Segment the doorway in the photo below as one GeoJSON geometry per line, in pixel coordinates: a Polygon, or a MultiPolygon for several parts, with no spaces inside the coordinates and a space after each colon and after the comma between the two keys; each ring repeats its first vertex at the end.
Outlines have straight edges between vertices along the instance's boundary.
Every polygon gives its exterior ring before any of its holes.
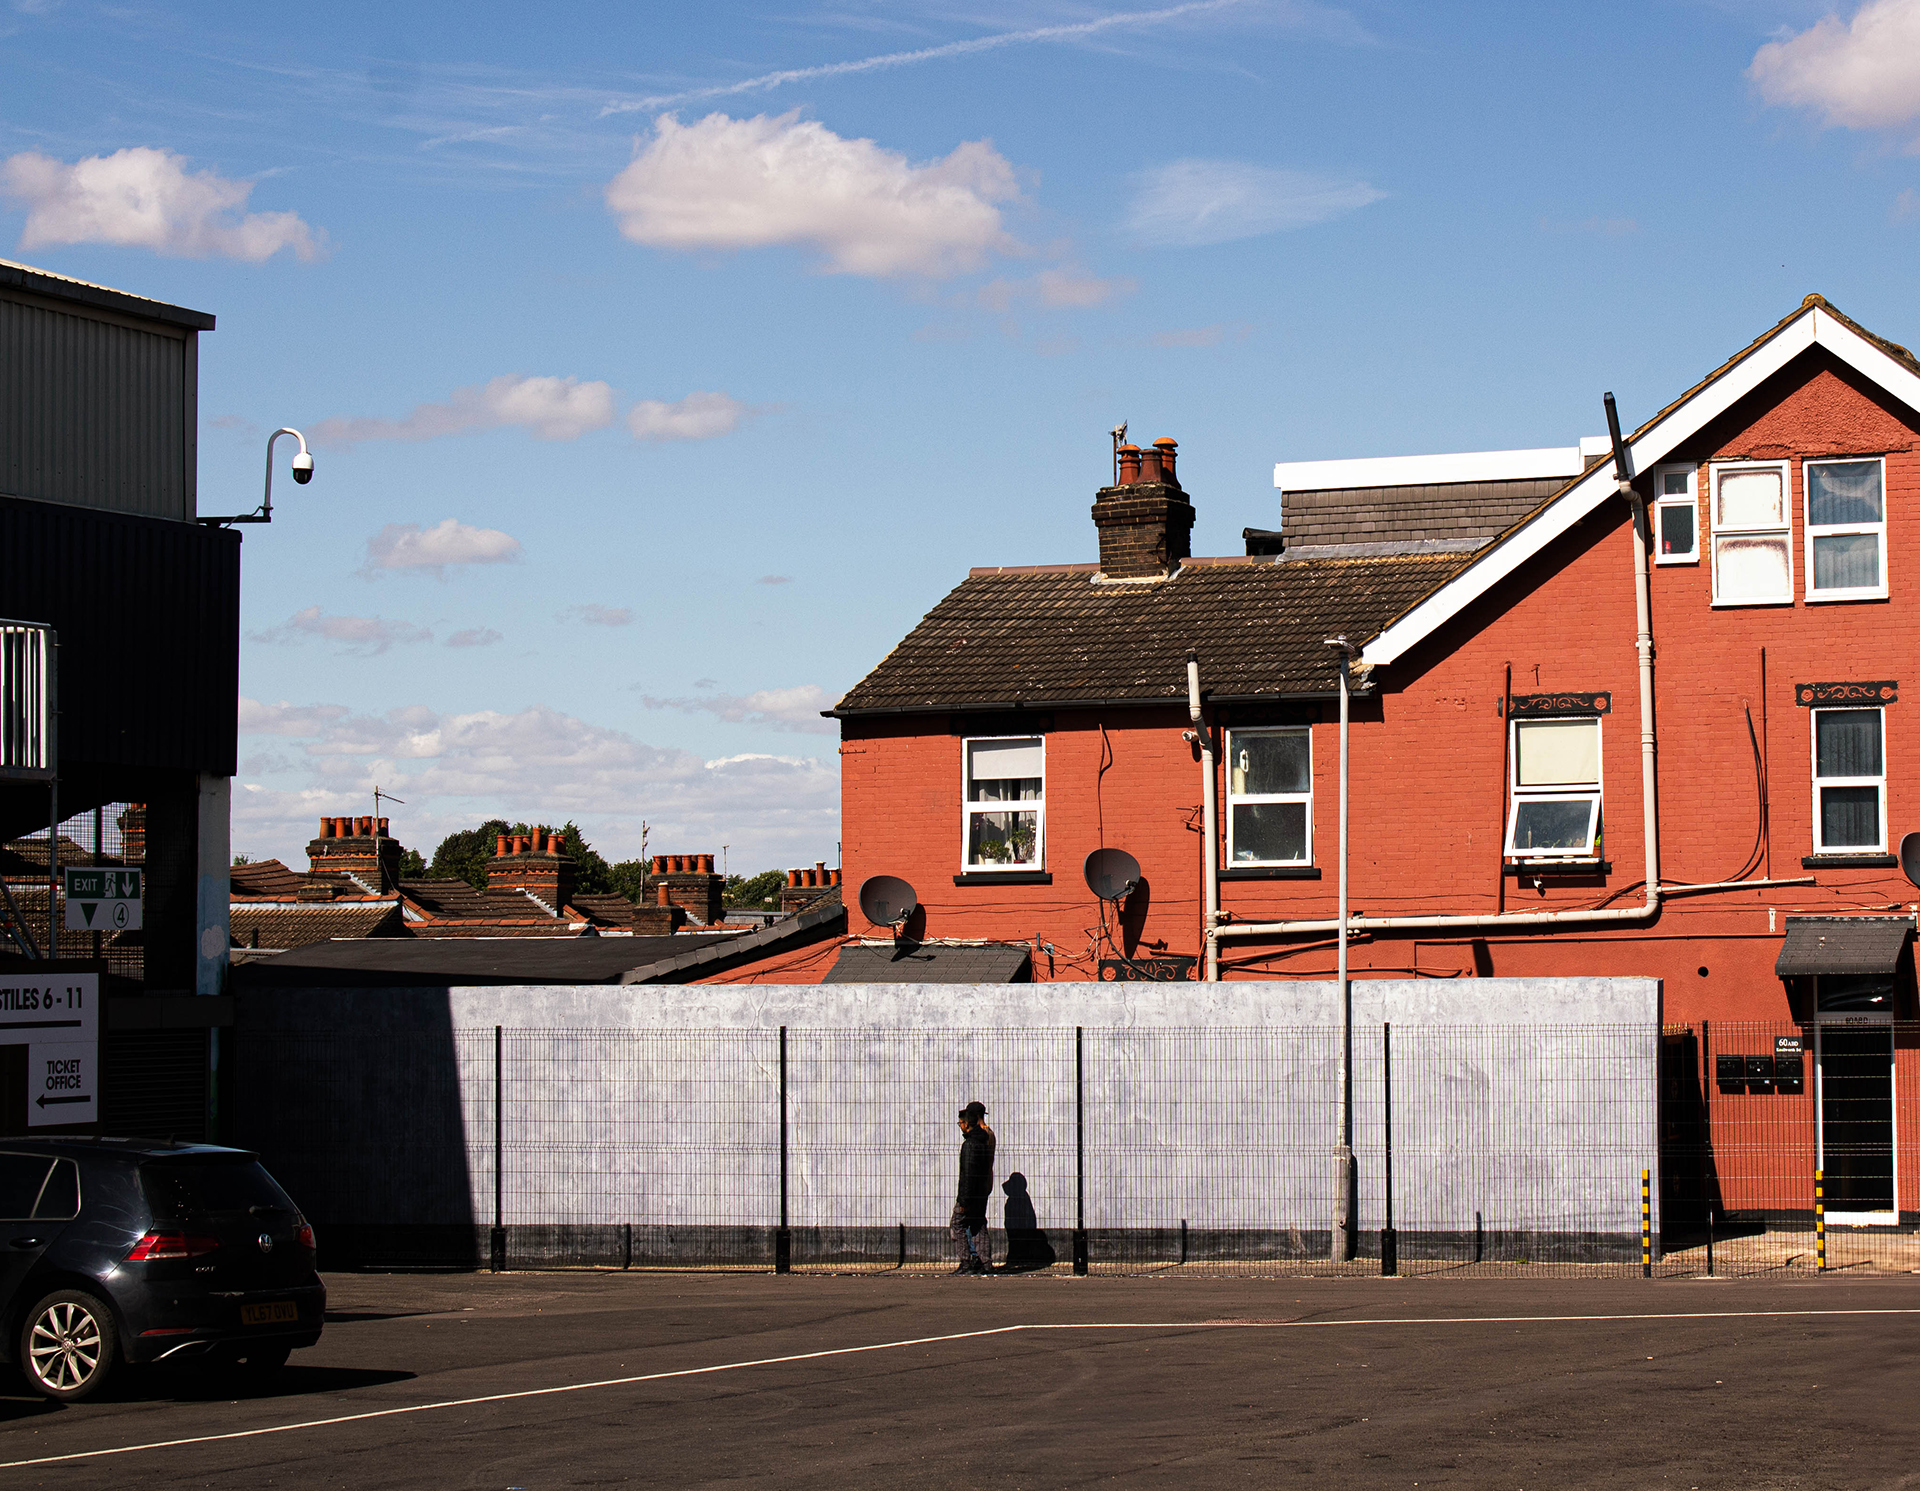
{"type": "Polygon", "coordinates": [[[1841,1017],[1847,1023],[1835,1023],[1831,1015],[1815,1029],[1818,1118],[1818,1164],[1823,1173],[1827,1220],[1840,1225],[1894,1225],[1897,1221],[1893,1043],[1891,1022],[1867,1016],[1841,1017]]]}

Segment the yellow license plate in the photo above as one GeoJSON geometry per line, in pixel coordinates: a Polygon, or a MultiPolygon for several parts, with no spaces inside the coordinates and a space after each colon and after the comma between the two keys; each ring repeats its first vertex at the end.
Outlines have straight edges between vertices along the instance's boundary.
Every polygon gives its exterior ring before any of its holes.
{"type": "Polygon", "coordinates": [[[296,1303],[283,1301],[241,1306],[241,1322],[246,1325],[263,1325],[279,1323],[298,1323],[298,1311],[296,1303]]]}

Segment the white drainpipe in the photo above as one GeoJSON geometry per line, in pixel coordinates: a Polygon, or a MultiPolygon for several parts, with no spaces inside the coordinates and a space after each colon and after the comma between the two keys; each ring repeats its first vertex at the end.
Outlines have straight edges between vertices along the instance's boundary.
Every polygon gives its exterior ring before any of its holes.
{"type": "Polygon", "coordinates": [[[1203,879],[1205,980],[1218,980],[1220,917],[1217,848],[1215,760],[1211,733],[1202,720],[1197,653],[1190,648],[1187,658],[1187,675],[1189,710],[1193,727],[1183,738],[1200,745],[1203,776],[1203,832],[1205,844],[1203,879]]]}
{"type": "MultiPolygon", "coordinates": [[[[1348,932],[1483,927],[1493,928],[1631,923],[1653,918],[1660,908],[1663,890],[1660,883],[1655,782],[1656,742],[1653,709],[1653,650],[1648,582],[1648,547],[1640,520],[1639,501],[1623,472],[1619,490],[1634,508],[1633,540],[1639,685],[1646,899],[1644,905],[1615,909],[1473,915],[1400,916],[1375,918],[1356,916],[1345,919],[1348,932]]],[[[1208,977],[1218,977],[1218,940],[1340,930],[1340,918],[1219,925],[1217,901],[1210,890],[1207,947],[1208,977]]],[[[1212,774],[1208,761],[1209,877],[1212,881],[1212,774]]],[[[1190,693],[1194,696],[1196,669],[1190,655],[1189,666],[1190,693]]],[[[1724,886],[1757,886],[1776,882],[1726,882],[1724,886]]],[[[1721,886],[1695,885],[1684,889],[1705,890],[1721,886]]]]}

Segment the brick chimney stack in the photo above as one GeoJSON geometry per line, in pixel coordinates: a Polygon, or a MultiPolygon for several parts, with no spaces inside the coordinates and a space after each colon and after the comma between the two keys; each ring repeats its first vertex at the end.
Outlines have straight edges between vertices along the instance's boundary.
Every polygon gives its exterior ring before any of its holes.
{"type": "Polygon", "coordinates": [[[1118,447],[1118,483],[1100,490],[1091,511],[1099,533],[1101,573],[1108,579],[1158,578],[1168,574],[1191,553],[1190,538],[1195,512],[1178,481],[1176,469],[1177,442],[1163,437],[1146,450],[1128,444],[1118,447]]]}
{"type": "Polygon", "coordinates": [[[496,855],[487,863],[489,891],[525,891],[558,916],[574,895],[577,871],[573,860],[564,852],[562,836],[544,827],[527,834],[496,836],[496,855]]]}
{"type": "Polygon", "coordinates": [[[307,845],[310,872],[349,872],[370,887],[390,890],[397,884],[403,847],[390,836],[388,818],[358,817],[321,817],[318,836],[307,845]]]}
{"type": "Polygon", "coordinates": [[[713,854],[657,855],[653,858],[650,879],[663,903],[681,908],[690,920],[709,925],[717,925],[725,920],[723,876],[715,872],[713,854]]]}

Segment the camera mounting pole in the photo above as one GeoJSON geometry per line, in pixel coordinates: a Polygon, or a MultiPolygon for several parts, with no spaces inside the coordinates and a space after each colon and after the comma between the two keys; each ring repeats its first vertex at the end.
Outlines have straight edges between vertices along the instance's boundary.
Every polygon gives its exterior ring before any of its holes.
{"type": "Polygon", "coordinates": [[[263,502],[260,508],[251,513],[227,516],[203,516],[196,520],[203,525],[224,527],[233,523],[271,523],[271,493],[274,443],[283,435],[291,435],[299,442],[299,449],[290,466],[296,482],[303,485],[311,481],[314,470],[314,463],[302,433],[290,427],[281,427],[270,436],[267,445],[263,502]]]}

